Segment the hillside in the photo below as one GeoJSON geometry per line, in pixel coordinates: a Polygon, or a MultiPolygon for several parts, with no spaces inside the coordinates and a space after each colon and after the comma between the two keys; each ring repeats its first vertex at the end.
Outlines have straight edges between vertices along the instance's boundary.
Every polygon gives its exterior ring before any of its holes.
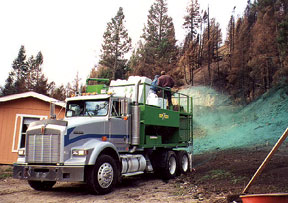
{"type": "Polygon", "coordinates": [[[182,92],[193,96],[194,100],[194,153],[199,154],[210,151],[217,150],[232,149],[239,148],[273,146],[288,125],[288,86],[274,88],[249,105],[243,106],[234,105],[229,97],[210,88],[199,86],[181,90],[182,92]]]}

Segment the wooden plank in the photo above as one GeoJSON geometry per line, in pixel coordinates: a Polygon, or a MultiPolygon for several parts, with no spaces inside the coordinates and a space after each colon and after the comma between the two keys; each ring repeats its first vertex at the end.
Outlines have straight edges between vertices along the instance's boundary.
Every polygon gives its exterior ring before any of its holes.
{"type": "Polygon", "coordinates": [[[260,166],[251,179],[245,188],[242,193],[244,194],[247,193],[250,187],[255,180],[261,173],[264,169],[272,157],[276,152],[281,145],[284,141],[288,135],[288,129],[287,127],[285,131],[282,135],[272,149],[260,166]]]}

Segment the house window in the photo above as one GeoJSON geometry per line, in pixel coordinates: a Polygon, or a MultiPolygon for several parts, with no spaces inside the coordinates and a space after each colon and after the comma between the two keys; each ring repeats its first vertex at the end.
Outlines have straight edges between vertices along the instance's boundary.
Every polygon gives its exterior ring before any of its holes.
{"type": "Polygon", "coordinates": [[[19,148],[23,148],[25,147],[26,133],[27,130],[30,123],[32,123],[32,122],[40,120],[40,117],[23,117],[22,120],[21,131],[20,141],[19,144],[20,142],[19,148]]]}
{"type": "Polygon", "coordinates": [[[29,125],[31,123],[35,121],[40,120],[47,119],[47,116],[34,115],[22,114],[16,114],[15,124],[14,129],[13,141],[12,146],[12,152],[18,152],[19,147],[20,148],[24,148],[25,146],[26,132],[29,125]]]}

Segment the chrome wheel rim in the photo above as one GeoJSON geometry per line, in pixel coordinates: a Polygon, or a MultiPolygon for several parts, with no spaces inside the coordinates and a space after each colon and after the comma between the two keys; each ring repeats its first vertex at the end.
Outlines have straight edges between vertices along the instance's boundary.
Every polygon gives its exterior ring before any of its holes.
{"type": "Polygon", "coordinates": [[[113,168],[111,164],[107,163],[103,163],[100,167],[98,171],[98,177],[97,175],[99,185],[103,188],[107,188],[112,184],[114,176],[113,175],[113,168]]]}
{"type": "Polygon", "coordinates": [[[176,166],[177,162],[176,164],[176,158],[173,156],[171,156],[169,160],[169,171],[172,176],[176,171],[176,166]]]}
{"type": "Polygon", "coordinates": [[[188,158],[185,154],[182,158],[182,168],[183,172],[187,172],[188,171],[188,167],[189,163],[188,158]]]}

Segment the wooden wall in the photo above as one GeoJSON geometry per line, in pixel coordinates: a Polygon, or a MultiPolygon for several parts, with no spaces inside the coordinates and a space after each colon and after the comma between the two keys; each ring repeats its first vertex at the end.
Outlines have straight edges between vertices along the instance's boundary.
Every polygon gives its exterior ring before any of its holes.
{"type": "MultiPolygon", "coordinates": [[[[17,159],[17,154],[19,138],[22,123],[21,122],[21,116],[30,115],[40,116],[49,118],[50,112],[50,103],[31,97],[26,98],[18,99],[0,103],[0,164],[13,164],[17,159]]],[[[65,108],[58,114],[62,107],[56,106],[56,115],[58,115],[57,119],[61,119],[64,118],[65,108]]]]}

